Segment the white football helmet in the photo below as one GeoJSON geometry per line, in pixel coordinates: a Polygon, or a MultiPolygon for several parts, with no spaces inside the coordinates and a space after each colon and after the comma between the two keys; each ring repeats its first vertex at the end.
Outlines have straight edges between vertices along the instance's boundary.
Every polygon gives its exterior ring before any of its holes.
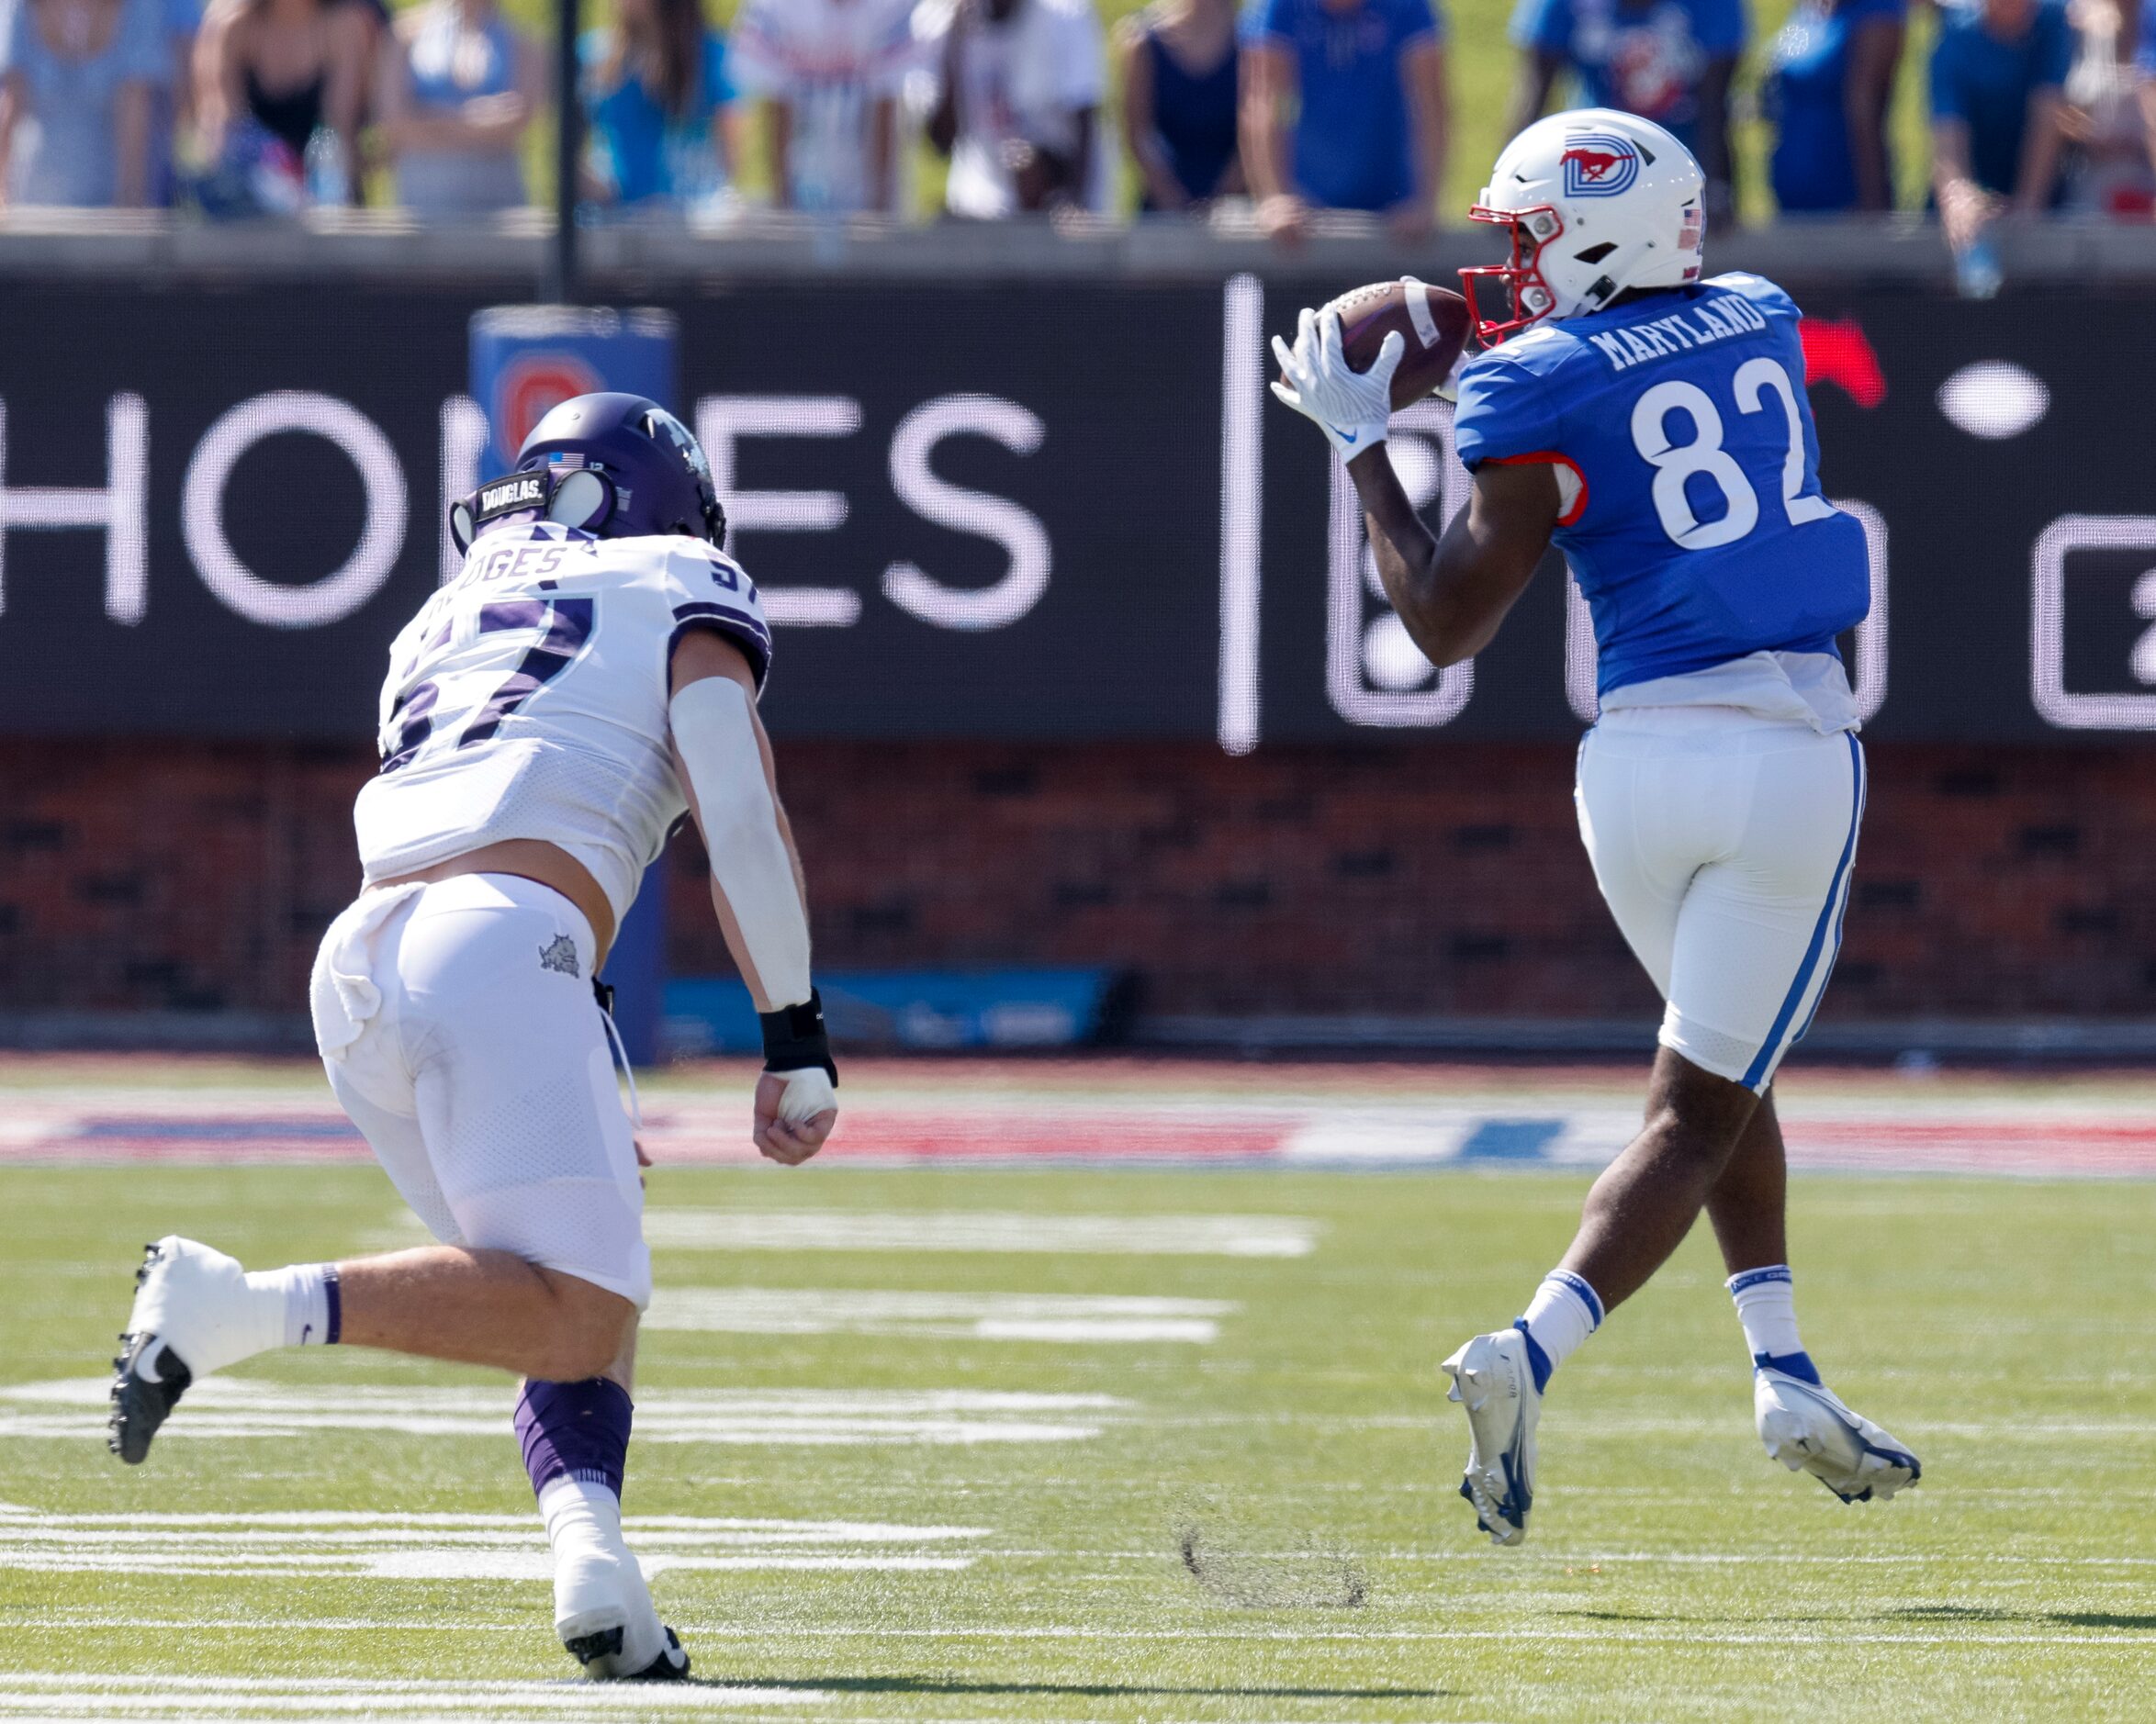
{"type": "Polygon", "coordinates": [[[1562,319],[1600,310],[1628,288],[1678,286],[1699,279],[1701,264],[1703,175],[1693,157],[1673,135],[1648,120],[1613,109],[1591,108],[1556,114],[1525,129],[1502,151],[1470,219],[1508,227],[1511,235],[1510,263],[1461,270],[1480,341],[1491,345],[1544,319],[1562,319]],[[1474,300],[1477,278],[1501,285],[1510,291],[1510,317],[1487,319],[1474,300]]]}

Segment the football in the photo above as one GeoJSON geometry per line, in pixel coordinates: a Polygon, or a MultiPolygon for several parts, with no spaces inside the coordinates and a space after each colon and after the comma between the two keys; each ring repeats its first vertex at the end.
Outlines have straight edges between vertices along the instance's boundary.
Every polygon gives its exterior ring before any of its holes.
{"type": "Polygon", "coordinates": [[[1405,351],[1392,381],[1391,407],[1396,412],[1431,395],[1450,377],[1465,346],[1472,320],[1465,300],[1457,294],[1407,276],[1357,287],[1332,299],[1322,310],[1341,316],[1343,353],[1355,371],[1366,371],[1375,361],[1387,334],[1398,329],[1405,339],[1405,351]]]}

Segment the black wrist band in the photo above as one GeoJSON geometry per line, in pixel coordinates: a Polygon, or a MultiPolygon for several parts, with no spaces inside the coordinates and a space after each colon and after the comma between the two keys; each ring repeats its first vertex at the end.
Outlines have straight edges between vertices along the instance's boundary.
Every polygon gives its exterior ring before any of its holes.
{"type": "Polygon", "coordinates": [[[808,1002],[759,1014],[767,1072],[782,1072],[821,1067],[837,1085],[837,1076],[828,1040],[820,993],[813,989],[808,1002]]]}

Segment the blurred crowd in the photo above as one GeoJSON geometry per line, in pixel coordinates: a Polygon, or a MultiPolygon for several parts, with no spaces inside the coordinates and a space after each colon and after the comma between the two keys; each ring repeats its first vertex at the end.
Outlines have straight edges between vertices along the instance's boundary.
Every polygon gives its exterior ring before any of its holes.
{"type": "MultiPolygon", "coordinates": [[[[1265,230],[1292,239],[1319,209],[1370,212],[1407,237],[1430,228],[1447,162],[1452,97],[1444,0],[1163,0],[1106,29],[1090,0],[746,0],[724,34],[695,0],[616,0],[581,42],[579,99],[589,135],[581,195],[591,206],[679,214],[726,204],[750,151],[775,206],[809,212],[908,212],[923,142],[948,163],[941,201],[949,216],[986,220],[1066,207],[1108,213],[1125,198],[1162,216],[1245,198],[1265,230]]],[[[533,127],[548,123],[553,91],[548,47],[486,0],[0,0],[0,198],[30,206],[196,207],[214,218],[375,202],[437,218],[524,205],[533,127]]],[[[1919,0],[1799,0],[1769,40],[1752,40],[1744,0],[1516,0],[1509,129],[1564,106],[1610,106],[1656,119],[1690,144],[1708,173],[1711,218],[1731,214],[1737,73],[1750,56],[1775,207],[1787,216],[1887,210],[1897,181],[1889,114],[1919,0]]],[[[1991,218],[2065,209],[2149,219],[2156,185],[2156,0],[2132,14],[2117,0],[1959,0],[1937,7],[1929,34],[1930,202],[1980,285],[1991,218]]]]}

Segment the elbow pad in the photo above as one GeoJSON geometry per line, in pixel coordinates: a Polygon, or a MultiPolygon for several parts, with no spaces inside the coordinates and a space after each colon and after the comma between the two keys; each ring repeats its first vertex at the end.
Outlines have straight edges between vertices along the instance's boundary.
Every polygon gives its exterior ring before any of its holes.
{"type": "Polygon", "coordinates": [[[691,683],[672,698],[669,709],[675,746],[690,778],[708,851],[712,874],[736,920],[751,965],[774,1007],[802,1006],[812,999],[809,929],[790,856],[780,833],[777,809],[765,771],[748,697],[729,677],[713,677],[691,683]]]}

